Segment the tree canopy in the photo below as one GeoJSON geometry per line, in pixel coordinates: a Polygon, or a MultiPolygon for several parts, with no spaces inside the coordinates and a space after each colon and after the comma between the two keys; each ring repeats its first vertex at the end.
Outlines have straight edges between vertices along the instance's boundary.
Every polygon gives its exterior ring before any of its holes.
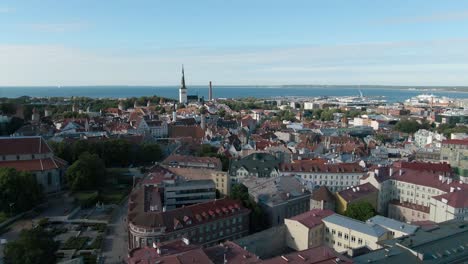
{"type": "Polygon", "coordinates": [[[66,177],[70,188],[72,191],[87,190],[92,190],[103,185],[105,181],[106,173],[106,169],[103,161],[99,157],[98,155],[86,152],[80,155],[78,160],[73,163],[68,169],[66,173],[66,177]]]}
{"type": "Polygon", "coordinates": [[[4,250],[4,258],[5,264],[34,264],[38,263],[51,264],[56,262],[55,252],[58,248],[58,244],[53,239],[51,234],[40,227],[21,231],[19,239],[8,243],[4,250]]]}
{"type": "Polygon", "coordinates": [[[104,162],[106,166],[127,166],[130,164],[138,164],[147,163],[155,161],[159,161],[162,157],[162,151],[159,145],[155,143],[134,144],[122,139],[114,139],[110,140],[95,142],[84,140],[79,140],[71,144],[64,143],[50,142],[50,146],[54,149],[55,154],[61,158],[71,163],[75,162],[79,158],[82,153],[86,152],[98,155],[104,162]]]}
{"type": "Polygon", "coordinates": [[[437,132],[441,133],[448,138],[450,137],[450,134],[455,133],[468,133],[468,127],[466,126],[457,126],[454,124],[440,124],[437,128],[437,132]]]}
{"type": "Polygon", "coordinates": [[[353,203],[349,204],[344,214],[349,217],[357,220],[364,221],[376,215],[376,213],[372,205],[368,202],[355,202],[357,203],[353,203]]]}
{"type": "Polygon", "coordinates": [[[404,120],[400,120],[400,121],[396,123],[395,128],[398,131],[406,133],[412,134],[419,130],[420,129],[430,129],[431,127],[429,123],[427,121],[420,124],[420,123],[415,120],[405,119],[404,120]]]}
{"type": "Polygon", "coordinates": [[[7,213],[20,213],[31,209],[41,201],[43,197],[42,188],[37,182],[35,176],[34,176],[27,172],[19,172],[12,168],[0,168],[0,211],[7,213]]]}
{"type": "Polygon", "coordinates": [[[251,232],[257,232],[265,229],[266,224],[265,217],[264,213],[262,209],[250,196],[248,192],[248,188],[242,184],[234,184],[231,189],[230,197],[231,199],[240,200],[245,207],[251,209],[250,220],[250,228],[251,232]]]}

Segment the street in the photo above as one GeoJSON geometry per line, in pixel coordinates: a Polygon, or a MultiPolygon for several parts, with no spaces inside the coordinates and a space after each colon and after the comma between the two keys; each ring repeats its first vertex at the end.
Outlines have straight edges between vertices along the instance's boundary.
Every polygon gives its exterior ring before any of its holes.
{"type": "Polygon", "coordinates": [[[103,250],[102,252],[103,262],[100,263],[112,264],[123,263],[127,255],[127,240],[128,240],[126,224],[124,220],[127,216],[128,200],[126,200],[123,205],[119,208],[117,213],[113,217],[110,222],[108,226],[108,230],[107,235],[104,241],[103,250]]]}

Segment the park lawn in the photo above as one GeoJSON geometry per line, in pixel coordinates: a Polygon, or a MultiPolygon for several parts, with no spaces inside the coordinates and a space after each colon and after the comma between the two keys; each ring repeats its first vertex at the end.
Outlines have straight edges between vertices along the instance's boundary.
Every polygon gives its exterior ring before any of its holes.
{"type": "Polygon", "coordinates": [[[123,200],[125,196],[127,196],[130,191],[131,190],[129,186],[115,185],[110,185],[112,186],[107,186],[103,189],[101,191],[99,197],[99,201],[104,203],[105,204],[118,204],[123,200]]]}
{"type": "Polygon", "coordinates": [[[69,250],[74,249],[79,250],[85,247],[86,242],[89,240],[89,237],[71,237],[63,244],[62,249],[67,250],[69,250]]]}
{"type": "Polygon", "coordinates": [[[97,263],[97,256],[89,253],[82,252],[79,256],[83,257],[83,260],[84,264],[93,264],[97,263]]]}
{"type": "Polygon", "coordinates": [[[83,191],[79,192],[74,192],[73,195],[77,201],[80,206],[84,208],[93,206],[98,200],[98,192],[96,191],[83,191]]]}
{"type": "Polygon", "coordinates": [[[102,244],[103,240],[103,236],[102,235],[98,235],[91,244],[87,246],[87,249],[101,249],[102,244]]]}

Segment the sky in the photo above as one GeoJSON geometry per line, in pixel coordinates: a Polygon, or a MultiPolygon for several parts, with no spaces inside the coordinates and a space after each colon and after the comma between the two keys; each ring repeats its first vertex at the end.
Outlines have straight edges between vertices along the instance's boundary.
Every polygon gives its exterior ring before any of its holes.
{"type": "Polygon", "coordinates": [[[218,85],[344,84],[365,85],[453,86],[468,86],[468,1],[440,0],[385,0],[290,0],[286,1],[266,0],[169,0],[165,1],[153,0],[0,0],[0,86],[89,85],[179,85],[182,64],[184,64],[187,85],[205,85],[210,81],[218,85]]]}

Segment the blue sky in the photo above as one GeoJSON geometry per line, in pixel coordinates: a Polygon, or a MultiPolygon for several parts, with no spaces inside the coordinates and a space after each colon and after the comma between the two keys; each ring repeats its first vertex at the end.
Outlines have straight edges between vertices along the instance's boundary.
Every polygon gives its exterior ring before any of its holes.
{"type": "Polygon", "coordinates": [[[108,85],[117,84],[140,85],[178,85],[181,64],[185,65],[188,84],[205,84],[211,80],[217,84],[377,84],[400,85],[468,85],[468,1],[415,1],[393,0],[329,1],[219,0],[137,1],[55,0],[1,0],[0,8],[0,86],[17,85],[108,85]]]}

